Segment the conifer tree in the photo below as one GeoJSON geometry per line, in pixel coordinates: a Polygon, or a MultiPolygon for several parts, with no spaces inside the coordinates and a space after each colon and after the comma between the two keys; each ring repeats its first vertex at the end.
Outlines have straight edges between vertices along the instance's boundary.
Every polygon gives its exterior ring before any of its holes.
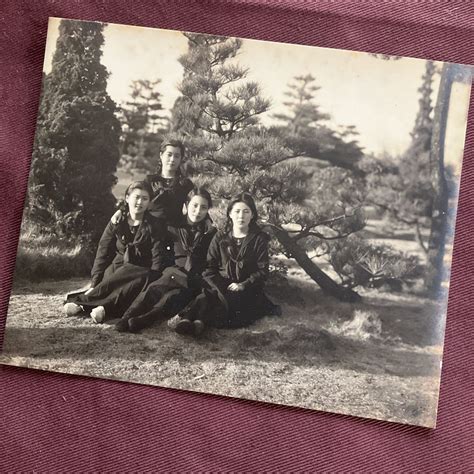
{"type": "MultiPolygon", "coordinates": [[[[214,195],[227,199],[241,191],[248,191],[255,196],[267,229],[276,237],[286,255],[295,259],[310,276],[327,292],[343,300],[353,301],[359,297],[354,291],[340,286],[321,270],[308,255],[307,246],[310,239],[334,239],[343,237],[361,226],[362,220],[358,211],[358,196],[356,192],[347,200],[347,187],[322,189],[324,181],[318,182],[319,190],[315,193],[311,184],[313,170],[309,171],[296,162],[288,161],[298,155],[284,144],[281,139],[263,128],[259,122],[259,115],[268,110],[271,103],[263,97],[258,83],[245,80],[247,71],[235,62],[242,40],[194,34],[187,34],[189,51],[179,59],[184,68],[184,76],[180,88],[182,95],[176,102],[171,120],[174,132],[180,132],[186,136],[188,146],[196,168],[205,176],[199,180],[210,188],[214,195]],[[335,194],[333,200],[327,198],[327,192],[335,194]],[[288,230],[289,225],[299,230],[288,230]]],[[[344,170],[328,170],[323,173],[327,179],[344,180],[344,170]]]]}
{"type": "Polygon", "coordinates": [[[387,156],[382,163],[369,162],[365,164],[366,167],[370,201],[382,209],[395,221],[413,228],[421,249],[426,253],[428,249],[426,239],[421,230],[430,228],[435,192],[431,178],[432,166],[430,159],[433,126],[432,107],[433,80],[436,72],[435,66],[432,61],[427,60],[421,86],[418,90],[420,94],[419,107],[411,135],[412,140],[407,150],[398,160],[387,156]]]}
{"type": "Polygon", "coordinates": [[[306,156],[326,161],[330,164],[352,170],[356,169],[356,165],[363,155],[362,150],[355,139],[358,134],[354,126],[344,127],[340,132],[328,127],[327,122],[330,116],[322,112],[315,100],[316,94],[320,87],[316,85],[316,78],[310,74],[302,76],[296,76],[285,94],[289,99],[283,103],[287,108],[287,113],[276,113],[273,117],[284,124],[272,127],[272,132],[284,140],[285,145],[301,156],[306,156]]]}
{"type": "Polygon", "coordinates": [[[31,168],[27,212],[30,218],[45,225],[51,229],[62,233],[79,235],[100,233],[113,210],[115,200],[111,191],[116,179],[114,175],[119,157],[120,124],[115,116],[116,107],[106,91],[108,72],[101,62],[104,25],[99,23],[62,20],[59,27],[59,34],[50,72],[44,80],[31,168]]]}
{"type": "Polygon", "coordinates": [[[162,108],[161,98],[162,94],[158,91],[158,86],[161,81],[157,79],[153,81],[147,80],[134,80],[130,86],[131,91],[129,100],[121,107],[119,116],[122,126],[121,157],[119,167],[129,172],[138,171],[154,172],[161,138],[165,128],[164,117],[161,112],[162,108]]]}
{"type": "Polygon", "coordinates": [[[307,137],[311,134],[312,128],[322,120],[328,119],[330,115],[320,112],[319,107],[314,101],[315,93],[321,88],[315,84],[315,77],[310,74],[303,76],[295,76],[294,82],[289,85],[289,90],[284,93],[290,99],[282,103],[288,108],[289,112],[276,114],[274,116],[276,119],[284,121],[289,134],[302,137],[307,137]]]}

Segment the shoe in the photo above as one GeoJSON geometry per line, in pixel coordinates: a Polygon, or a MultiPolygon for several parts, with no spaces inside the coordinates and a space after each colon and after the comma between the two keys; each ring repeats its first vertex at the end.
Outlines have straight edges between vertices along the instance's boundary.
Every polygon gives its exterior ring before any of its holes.
{"type": "Polygon", "coordinates": [[[96,324],[100,324],[104,322],[105,318],[105,309],[103,306],[99,306],[91,310],[90,314],[91,318],[96,324]]]}
{"type": "Polygon", "coordinates": [[[170,329],[175,330],[179,322],[183,320],[182,316],[180,314],[176,314],[175,316],[168,320],[167,324],[170,329]]]}
{"type": "Polygon", "coordinates": [[[194,333],[194,325],[190,320],[183,318],[179,313],[172,318],[168,320],[168,327],[173,330],[179,334],[184,335],[188,335],[194,333]]]}
{"type": "Polygon", "coordinates": [[[175,330],[178,334],[183,335],[190,335],[194,334],[194,325],[192,321],[184,318],[180,320],[176,326],[175,330]]]}
{"type": "Polygon", "coordinates": [[[143,315],[139,316],[133,317],[128,320],[128,327],[129,331],[133,333],[137,333],[144,329],[148,328],[152,325],[152,321],[148,320],[146,316],[147,315],[143,315]]]}
{"type": "Polygon", "coordinates": [[[68,303],[64,304],[63,309],[66,316],[75,316],[80,314],[84,312],[83,307],[75,303],[69,302],[71,303],[68,303]]]}
{"type": "Polygon", "coordinates": [[[202,320],[196,320],[194,322],[193,320],[194,331],[194,335],[198,336],[204,332],[205,326],[202,320]]]}
{"type": "Polygon", "coordinates": [[[126,321],[127,323],[127,330],[132,333],[138,333],[142,329],[142,325],[141,325],[138,317],[132,317],[126,321]]]}
{"type": "Polygon", "coordinates": [[[129,320],[121,318],[115,325],[115,329],[119,332],[127,332],[129,329],[129,320]]]}

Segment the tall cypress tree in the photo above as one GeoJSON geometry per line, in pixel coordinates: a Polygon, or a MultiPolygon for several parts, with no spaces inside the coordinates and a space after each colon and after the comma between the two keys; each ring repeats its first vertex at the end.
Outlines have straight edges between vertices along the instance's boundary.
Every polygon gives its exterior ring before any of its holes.
{"type": "Polygon", "coordinates": [[[432,105],[433,83],[434,74],[437,72],[434,63],[431,61],[427,61],[425,67],[425,72],[422,77],[422,83],[418,90],[420,94],[418,111],[413,129],[411,133],[412,142],[410,146],[409,152],[413,154],[417,150],[424,152],[430,150],[433,127],[433,122],[432,113],[433,109],[432,105]]]}
{"type": "Polygon", "coordinates": [[[62,233],[77,235],[100,233],[112,211],[115,200],[111,191],[116,179],[114,175],[119,157],[120,124],[115,115],[116,106],[106,91],[108,72],[101,62],[104,24],[62,20],[59,27],[59,34],[50,72],[44,80],[31,168],[27,211],[30,218],[62,233]]]}
{"type": "Polygon", "coordinates": [[[454,191],[447,177],[447,169],[445,161],[445,145],[452,90],[454,82],[472,84],[472,71],[464,66],[450,63],[444,63],[441,70],[440,85],[434,111],[434,121],[430,150],[430,175],[433,192],[430,236],[428,242],[428,271],[425,277],[425,285],[430,295],[437,296],[442,289],[442,284],[448,276],[444,261],[446,248],[448,225],[448,216],[450,209],[450,196],[454,191]]]}
{"type": "Polygon", "coordinates": [[[428,245],[423,235],[422,228],[429,228],[432,215],[433,203],[436,188],[432,184],[431,174],[433,166],[430,162],[430,154],[433,130],[433,108],[432,104],[433,82],[436,71],[435,66],[432,61],[427,61],[421,85],[418,90],[420,94],[419,99],[419,107],[411,134],[412,142],[398,161],[387,158],[385,162],[372,167],[367,175],[367,180],[370,191],[370,199],[372,203],[380,207],[395,221],[413,227],[420,247],[426,254],[428,245]]]}

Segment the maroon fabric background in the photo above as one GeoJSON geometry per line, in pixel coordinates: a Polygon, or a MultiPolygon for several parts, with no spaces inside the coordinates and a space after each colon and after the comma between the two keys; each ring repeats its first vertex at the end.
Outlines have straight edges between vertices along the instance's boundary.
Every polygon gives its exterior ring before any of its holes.
{"type": "MultiPolygon", "coordinates": [[[[474,470],[474,408],[473,352],[474,300],[470,291],[474,283],[474,258],[472,254],[474,202],[474,113],[471,109],[464,163],[455,244],[438,424],[436,431],[318,412],[130,384],[1,366],[1,400],[0,471],[143,470],[332,470],[420,470],[425,471],[474,470]]],[[[462,62],[474,64],[474,4],[463,1],[320,1],[246,1],[98,0],[2,0],[0,8],[0,75],[1,79],[0,166],[0,206],[2,217],[0,228],[0,319],[3,332],[35,125],[48,16],[94,20],[202,32],[462,62]]]]}

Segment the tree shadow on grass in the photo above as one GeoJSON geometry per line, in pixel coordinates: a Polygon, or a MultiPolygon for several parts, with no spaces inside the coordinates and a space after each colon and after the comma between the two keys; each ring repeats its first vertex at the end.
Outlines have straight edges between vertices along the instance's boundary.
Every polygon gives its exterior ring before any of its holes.
{"type": "Polygon", "coordinates": [[[51,279],[43,279],[39,281],[33,281],[18,277],[16,275],[12,289],[12,295],[19,296],[29,296],[41,294],[46,295],[59,295],[65,297],[68,292],[80,289],[90,282],[90,279],[85,277],[81,278],[73,278],[66,280],[59,281],[51,279]]]}
{"type": "Polygon", "coordinates": [[[87,360],[88,374],[95,363],[118,365],[127,362],[154,362],[166,364],[171,361],[177,361],[181,364],[199,364],[211,362],[229,362],[246,364],[254,362],[263,363],[287,363],[296,367],[318,368],[324,366],[354,370],[362,373],[395,375],[400,377],[429,376],[438,372],[440,355],[369,341],[359,341],[300,326],[284,330],[251,328],[235,330],[210,330],[200,339],[179,336],[162,325],[139,334],[119,333],[108,325],[85,327],[39,327],[31,328],[7,327],[2,355],[8,359],[18,357],[32,359],[38,367],[43,361],[54,371],[54,363],[79,365],[87,360]]]}
{"type": "Polygon", "coordinates": [[[400,304],[385,300],[382,298],[373,298],[367,298],[361,308],[376,316],[380,320],[382,335],[393,341],[422,348],[429,346],[442,345],[443,341],[444,333],[445,310],[442,306],[427,300],[420,302],[404,302],[400,304]]]}
{"type": "MultiPolygon", "coordinates": [[[[60,316],[60,297],[40,300],[51,307],[43,308],[45,314],[25,314],[25,307],[18,304],[13,311],[11,324],[7,325],[3,350],[4,357],[30,358],[39,364],[49,364],[54,371],[54,365],[83,364],[89,366],[88,373],[98,364],[107,364],[112,368],[128,362],[154,362],[164,364],[172,362],[193,365],[215,361],[240,363],[244,366],[253,363],[286,363],[295,367],[318,369],[322,367],[341,368],[369,374],[387,374],[406,377],[435,375],[439,373],[440,351],[433,350],[432,345],[441,346],[442,340],[438,314],[434,303],[409,295],[385,295],[376,292],[366,295],[362,303],[354,304],[343,303],[323,295],[314,283],[295,279],[292,284],[281,288],[268,287],[270,296],[283,306],[284,317],[266,317],[248,328],[233,330],[209,330],[199,339],[181,337],[171,331],[162,323],[137,335],[118,333],[108,324],[97,326],[90,321],[60,316]]],[[[18,288],[15,292],[27,306],[37,292],[51,296],[80,287],[85,281],[80,279],[61,282],[42,282],[33,292],[28,285],[18,288]]]]}

